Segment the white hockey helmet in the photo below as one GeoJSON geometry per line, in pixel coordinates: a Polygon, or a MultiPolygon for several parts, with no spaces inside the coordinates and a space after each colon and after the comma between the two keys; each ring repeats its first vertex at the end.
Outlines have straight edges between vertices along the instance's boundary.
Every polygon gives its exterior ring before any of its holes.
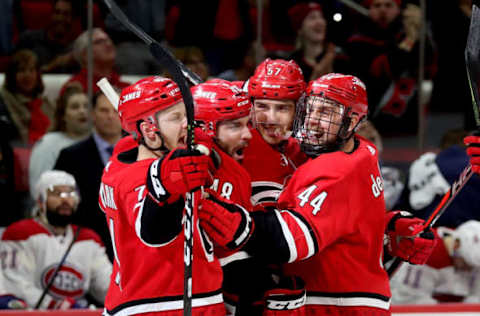
{"type": "Polygon", "coordinates": [[[453,233],[455,239],[459,240],[460,244],[459,248],[456,250],[457,254],[463,258],[467,264],[473,267],[480,267],[480,221],[470,220],[457,227],[453,233]]]}
{"type": "Polygon", "coordinates": [[[46,200],[47,196],[47,190],[53,191],[53,186],[59,186],[63,185],[73,187],[77,192],[76,182],[73,176],[65,171],[55,170],[49,170],[42,173],[34,188],[33,196],[36,201],[40,200],[43,204],[46,200]]]}

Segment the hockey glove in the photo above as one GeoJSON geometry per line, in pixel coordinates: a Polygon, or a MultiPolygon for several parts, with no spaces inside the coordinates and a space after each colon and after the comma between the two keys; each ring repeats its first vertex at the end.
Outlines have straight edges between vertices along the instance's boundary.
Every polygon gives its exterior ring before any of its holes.
{"type": "Polygon", "coordinates": [[[254,228],[254,224],[247,210],[240,206],[232,202],[217,196],[214,191],[207,189],[209,197],[200,201],[198,215],[200,219],[200,224],[209,236],[220,246],[231,250],[235,250],[243,246],[250,237],[254,228]]]}
{"type": "Polygon", "coordinates": [[[27,309],[27,304],[22,300],[12,295],[4,295],[0,296],[0,310],[5,309],[27,309]]]}
{"type": "Polygon", "coordinates": [[[468,146],[467,151],[467,153],[470,157],[470,162],[472,166],[472,171],[478,174],[480,174],[480,136],[468,136],[464,138],[464,143],[468,146]]]}
{"type": "Polygon", "coordinates": [[[412,264],[425,264],[433,251],[437,241],[434,236],[433,232],[430,230],[426,232],[417,233],[422,227],[424,220],[418,218],[414,218],[410,213],[401,211],[394,211],[386,215],[391,218],[388,223],[387,229],[388,243],[388,251],[390,255],[400,258],[412,264]]]}
{"type": "Polygon", "coordinates": [[[177,196],[195,190],[203,185],[208,186],[211,184],[211,176],[209,172],[209,164],[212,164],[210,157],[197,150],[176,149],[163,158],[155,161],[150,165],[147,181],[147,187],[150,193],[159,201],[166,201],[170,195],[177,196]]]}
{"type": "Polygon", "coordinates": [[[294,276],[289,276],[287,277],[281,277],[276,287],[267,291],[264,298],[265,302],[265,308],[263,316],[285,316],[289,315],[296,316],[301,316],[306,315],[305,305],[306,301],[306,291],[304,282],[300,277],[294,276]]]}

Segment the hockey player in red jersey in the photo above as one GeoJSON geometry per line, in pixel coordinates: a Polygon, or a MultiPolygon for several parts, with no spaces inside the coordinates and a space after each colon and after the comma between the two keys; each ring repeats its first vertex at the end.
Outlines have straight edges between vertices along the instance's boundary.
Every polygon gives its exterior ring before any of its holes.
{"type": "MultiPolygon", "coordinates": [[[[103,303],[108,287],[112,267],[99,236],[91,230],[70,224],[78,205],[79,197],[75,179],[71,174],[57,170],[48,170],[41,175],[32,191],[36,201],[35,217],[16,222],[7,227],[3,234],[0,244],[0,252],[2,256],[2,266],[0,280],[2,293],[9,293],[10,295],[0,297],[0,305],[4,307],[5,299],[13,295],[23,299],[29,308],[54,309],[87,308],[88,304],[85,296],[90,293],[99,303],[103,303]],[[68,255],[60,267],[53,282],[42,299],[42,295],[67,251],[68,255]]],[[[21,308],[21,301],[8,301],[8,308],[21,308]]]]}
{"type": "MultiPolygon", "coordinates": [[[[294,279],[298,276],[305,281],[306,295],[296,281],[292,290],[298,295],[295,300],[283,300],[280,295],[267,297],[267,314],[275,314],[281,310],[295,310],[295,315],[313,314],[346,315],[389,315],[390,292],[387,275],[382,265],[382,252],[385,227],[385,209],[382,180],[378,166],[377,149],[369,142],[353,133],[367,113],[366,87],[357,77],[339,74],[328,74],[308,84],[306,102],[297,104],[294,135],[301,143],[302,150],[312,159],[298,168],[279,198],[277,209],[270,212],[252,212],[255,229],[243,249],[252,255],[270,262],[284,263],[284,273],[294,279]]],[[[200,217],[208,234],[219,244],[226,245],[232,237],[232,220],[238,217],[232,205],[216,205],[212,203],[202,204],[200,217]]]]}
{"type": "Polygon", "coordinates": [[[191,88],[192,95],[195,103],[195,121],[201,128],[201,132],[197,135],[199,139],[205,138],[209,142],[218,155],[218,165],[213,176],[213,183],[210,188],[224,198],[244,206],[249,210],[251,206],[250,199],[251,191],[250,176],[240,164],[244,157],[243,153],[251,138],[250,125],[250,117],[251,103],[246,94],[236,87],[232,85],[227,81],[221,82],[217,80],[200,84],[191,88]]]}
{"type": "MultiPolygon", "coordinates": [[[[245,212],[253,207],[250,202],[251,192],[251,183],[249,174],[240,164],[243,158],[243,152],[251,139],[250,120],[251,102],[245,93],[227,81],[217,79],[192,87],[191,91],[195,102],[195,120],[201,130],[197,130],[196,139],[205,139],[211,143],[212,150],[218,154],[217,167],[213,176],[213,183],[210,188],[210,193],[215,193],[222,198],[242,206],[245,212]]],[[[249,296],[252,290],[251,286],[252,282],[259,281],[252,278],[254,266],[247,253],[240,251],[236,252],[226,251],[221,248],[215,248],[215,255],[219,258],[224,274],[223,288],[225,304],[229,315],[240,313],[239,298],[245,300],[245,295],[249,296]]]]}
{"type": "Polygon", "coordinates": [[[252,132],[252,139],[249,146],[245,151],[244,167],[248,170],[252,178],[252,203],[266,205],[276,201],[280,192],[296,168],[307,159],[301,151],[296,140],[290,137],[295,113],[295,104],[304,92],[306,85],[300,67],[293,61],[265,59],[257,68],[254,74],[248,81],[248,93],[253,101],[253,121],[255,128],[252,132]]]}
{"type": "MultiPolygon", "coordinates": [[[[196,150],[190,151],[185,148],[186,130],[187,124],[185,107],[178,87],[172,80],[161,77],[148,77],[124,89],[121,94],[118,109],[123,129],[133,135],[139,146],[125,145],[126,150],[113,157],[104,170],[100,191],[99,204],[106,214],[114,248],[114,267],[105,303],[105,315],[158,315],[179,316],[183,314],[184,273],[182,268],[183,262],[184,236],[182,226],[185,193],[204,185],[211,185],[209,167],[211,159],[196,150]]],[[[213,249],[204,242],[207,238],[197,226],[194,232],[194,247],[192,315],[226,315],[221,292],[222,272],[218,261],[213,255],[213,249]]]]}

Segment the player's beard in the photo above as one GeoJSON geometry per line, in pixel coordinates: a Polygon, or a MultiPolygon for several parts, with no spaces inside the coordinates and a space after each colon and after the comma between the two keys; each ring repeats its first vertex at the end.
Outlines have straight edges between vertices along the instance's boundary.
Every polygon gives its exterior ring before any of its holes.
{"type": "Polygon", "coordinates": [[[56,227],[65,227],[68,225],[72,223],[73,217],[73,208],[69,215],[60,214],[57,210],[52,210],[47,208],[46,215],[49,224],[56,227]]]}

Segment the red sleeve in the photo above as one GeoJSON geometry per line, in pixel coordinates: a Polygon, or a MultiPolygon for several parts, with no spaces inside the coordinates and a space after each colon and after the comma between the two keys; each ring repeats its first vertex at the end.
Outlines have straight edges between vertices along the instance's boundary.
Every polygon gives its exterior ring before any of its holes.
{"type": "Polygon", "coordinates": [[[45,234],[50,235],[51,233],[43,226],[39,224],[33,219],[25,219],[27,220],[22,220],[14,223],[7,227],[2,236],[2,240],[11,241],[19,241],[27,239],[33,235],[40,234],[45,234]]]}
{"type": "MultiPolygon", "coordinates": [[[[357,219],[359,215],[351,205],[349,196],[354,186],[341,178],[321,178],[311,184],[300,184],[298,176],[286,189],[282,194],[279,201],[280,206],[286,206],[287,209],[293,210],[305,218],[313,230],[314,236],[318,243],[319,252],[345,234],[349,234],[357,230],[357,219]]],[[[304,239],[304,234],[300,231],[296,230],[298,234],[294,239],[299,240],[304,239]]]]}

